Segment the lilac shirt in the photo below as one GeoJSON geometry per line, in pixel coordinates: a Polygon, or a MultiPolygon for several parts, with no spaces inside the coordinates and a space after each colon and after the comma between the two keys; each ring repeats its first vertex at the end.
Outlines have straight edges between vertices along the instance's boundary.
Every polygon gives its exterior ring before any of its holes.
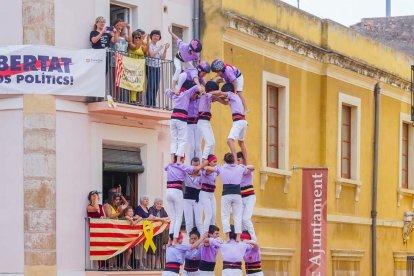
{"type": "Polygon", "coordinates": [[[189,187],[197,189],[201,189],[201,187],[200,176],[196,176],[194,179],[193,176],[187,174],[184,181],[186,187],[189,187]]]}
{"type": "Polygon", "coordinates": [[[226,65],[225,69],[222,76],[224,80],[228,83],[232,83],[237,77],[241,75],[241,74],[240,70],[235,67],[230,65],[226,65]]]}
{"type": "Polygon", "coordinates": [[[247,250],[252,248],[252,245],[242,242],[236,242],[235,240],[231,240],[226,243],[221,244],[220,246],[220,250],[222,257],[223,261],[230,262],[241,262],[247,250]]]}
{"type": "Polygon", "coordinates": [[[221,176],[221,178],[223,185],[229,184],[238,185],[240,184],[243,176],[248,170],[246,167],[240,165],[232,164],[225,164],[221,166],[216,166],[216,170],[218,170],[221,176]]]}
{"type": "Polygon", "coordinates": [[[166,90],[165,93],[166,96],[172,98],[173,105],[174,109],[179,109],[183,110],[188,111],[188,110],[190,99],[194,93],[198,91],[198,86],[196,85],[191,88],[185,91],[180,93],[177,95],[169,89],[166,90]]]}
{"type": "Polygon", "coordinates": [[[244,256],[245,263],[246,262],[251,263],[261,261],[261,256],[260,247],[258,246],[253,246],[253,247],[247,250],[244,256]]]}
{"type": "Polygon", "coordinates": [[[194,118],[198,117],[199,107],[199,99],[190,99],[189,105],[188,108],[188,117],[190,118],[194,118]]]}
{"type": "Polygon", "coordinates": [[[201,258],[201,247],[199,247],[190,251],[186,251],[188,252],[185,254],[185,259],[194,260],[200,260],[201,258]]]}
{"type": "Polygon", "coordinates": [[[166,261],[167,263],[172,262],[176,262],[182,264],[184,263],[184,257],[187,252],[191,250],[191,245],[189,244],[176,244],[178,245],[167,246],[166,251],[166,261]]]}
{"type": "Polygon", "coordinates": [[[183,164],[179,164],[173,163],[175,164],[170,164],[165,167],[165,171],[167,171],[167,181],[184,181],[187,175],[193,173],[194,167],[183,164]]]}
{"type": "Polygon", "coordinates": [[[216,258],[218,250],[221,244],[217,240],[213,238],[209,238],[209,246],[205,246],[204,243],[200,248],[201,256],[201,260],[208,262],[216,262],[216,258]]]}
{"type": "Polygon", "coordinates": [[[227,97],[229,100],[229,104],[231,108],[232,114],[234,114],[236,113],[244,115],[245,112],[243,104],[241,98],[236,94],[232,92],[225,92],[227,93],[227,97]]]}
{"type": "Polygon", "coordinates": [[[203,95],[202,94],[199,100],[199,112],[210,112],[211,110],[212,95],[209,93],[207,93],[203,95]]]}
{"type": "MultiPolygon", "coordinates": [[[[243,174],[243,176],[241,180],[240,186],[243,187],[244,187],[248,186],[253,185],[253,175],[251,170],[249,170],[243,174]]],[[[240,165],[244,167],[246,166],[242,165],[240,165]]]]}
{"type": "Polygon", "coordinates": [[[220,173],[218,169],[215,170],[217,171],[207,174],[207,170],[202,170],[201,172],[200,179],[200,183],[202,183],[216,186],[216,179],[217,177],[220,173]]]}
{"type": "Polygon", "coordinates": [[[178,39],[177,42],[178,49],[182,58],[184,62],[192,61],[196,61],[200,59],[200,55],[199,53],[195,53],[193,52],[192,54],[190,53],[189,44],[183,42],[182,40],[178,39]]]}

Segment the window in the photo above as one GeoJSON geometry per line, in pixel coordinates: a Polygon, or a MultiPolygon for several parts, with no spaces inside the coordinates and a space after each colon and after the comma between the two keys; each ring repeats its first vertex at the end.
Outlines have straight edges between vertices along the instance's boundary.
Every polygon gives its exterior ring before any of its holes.
{"type": "MultiPolygon", "coordinates": [[[[184,36],[184,28],[177,26],[173,25],[172,28],[172,32],[176,35],[182,40],[183,40],[184,36]]],[[[177,54],[178,50],[178,48],[177,44],[175,40],[173,40],[172,43],[172,53],[173,57],[177,54]]]]}
{"type": "Polygon", "coordinates": [[[409,124],[408,124],[404,122],[402,125],[402,142],[401,140],[402,145],[401,164],[402,162],[401,171],[401,184],[402,188],[408,189],[408,163],[409,157],[408,159],[409,143],[409,134],[408,136],[409,130],[409,124]]]}
{"type": "Polygon", "coordinates": [[[262,270],[264,274],[264,275],[273,276],[288,276],[289,274],[289,261],[287,260],[262,260],[262,270]]]}
{"type": "Polygon", "coordinates": [[[343,104],[342,109],[342,117],[341,140],[341,177],[349,179],[351,178],[351,146],[352,148],[351,141],[351,107],[343,104]]]}
{"type": "Polygon", "coordinates": [[[264,189],[265,184],[268,180],[268,176],[281,177],[285,177],[285,184],[284,193],[288,192],[289,179],[291,175],[289,164],[289,79],[281,76],[264,71],[262,75],[263,76],[262,87],[262,137],[261,163],[261,189],[264,189]]]}
{"type": "Polygon", "coordinates": [[[120,19],[124,22],[131,24],[130,15],[130,8],[114,4],[110,4],[110,21],[108,25],[113,23],[115,19],[120,19]]]}
{"type": "Polygon", "coordinates": [[[400,172],[399,187],[403,189],[414,190],[414,128],[410,119],[411,119],[409,114],[401,113],[400,116],[400,152],[399,156],[400,162],[399,170],[400,172]]]}
{"type": "Polygon", "coordinates": [[[278,129],[278,88],[271,84],[267,84],[267,100],[268,104],[267,109],[267,167],[278,168],[278,142],[279,138],[278,129]]]}
{"type": "Polygon", "coordinates": [[[360,145],[361,123],[361,99],[353,96],[348,95],[343,93],[339,93],[338,98],[338,119],[337,154],[336,193],[336,198],[339,200],[342,189],[342,184],[356,188],[355,197],[355,201],[358,202],[361,188],[360,173],[360,145]]]}

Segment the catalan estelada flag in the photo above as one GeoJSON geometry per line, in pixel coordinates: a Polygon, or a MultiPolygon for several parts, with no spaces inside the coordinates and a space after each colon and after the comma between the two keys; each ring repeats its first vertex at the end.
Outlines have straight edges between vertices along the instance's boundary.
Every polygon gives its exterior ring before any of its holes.
{"type": "Polygon", "coordinates": [[[169,223],[160,221],[148,221],[144,220],[139,222],[137,225],[131,226],[129,221],[125,220],[99,219],[95,219],[91,218],[89,222],[90,238],[90,260],[106,260],[119,254],[145,240],[144,248],[152,247],[155,252],[155,245],[152,240],[153,236],[160,234],[169,228],[169,223]]]}

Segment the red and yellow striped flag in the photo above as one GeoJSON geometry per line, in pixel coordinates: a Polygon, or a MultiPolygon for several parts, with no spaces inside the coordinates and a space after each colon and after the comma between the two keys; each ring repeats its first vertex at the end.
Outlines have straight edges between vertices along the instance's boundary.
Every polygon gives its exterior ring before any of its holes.
{"type": "MultiPolygon", "coordinates": [[[[144,220],[139,222],[137,225],[131,226],[129,221],[125,220],[97,219],[91,218],[89,223],[90,237],[90,260],[106,260],[119,254],[145,240],[148,236],[150,231],[149,226],[143,232],[143,226],[144,220]]],[[[169,227],[169,223],[160,221],[151,221],[150,226],[153,226],[153,236],[160,234],[169,227]]]]}

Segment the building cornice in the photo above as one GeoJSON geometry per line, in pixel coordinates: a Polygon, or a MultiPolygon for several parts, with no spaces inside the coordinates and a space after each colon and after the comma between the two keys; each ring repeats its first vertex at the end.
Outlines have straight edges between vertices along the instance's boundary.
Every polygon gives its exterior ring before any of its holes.
{"type": "Polygon", "coordinates": [[[309,42],[301,40],[295,37],[282,32],[259,24],[248,18],[226,10],[223,14],[227,21],[227,28],[246,34],[261,41],[266,42],[281,48],[310,59],[322,65],[322,67],[334,65],[338,67],[381,82],[406,91],[410,90],[410,81],[392,73],[368,64],[363,61],[355,59],[329,49],[324,48],[309,42]]]}

